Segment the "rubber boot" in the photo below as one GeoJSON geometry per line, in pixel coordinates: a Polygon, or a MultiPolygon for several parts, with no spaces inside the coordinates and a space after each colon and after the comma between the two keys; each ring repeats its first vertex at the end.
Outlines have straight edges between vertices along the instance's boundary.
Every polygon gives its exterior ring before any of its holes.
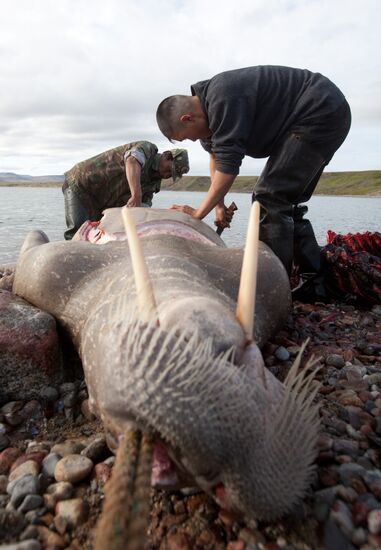
{"type": "Polygon", "coordinates": [[[294,207],[293,217],[294,219],[294,264],[299,269],[300,283],[292,292],[292,296],[294,300],[310,303],[318,301],[327,302],[329,297],[325,284],[324,268],[322,262],[321,249],[318,244],[311,224],[308,219],[302,219],[309,209],[304,205],[298,205],[294,207]]]}
{"type": "Polygon", "coordinates": [[[289,276],[291,274],[293,258],[293,245],[294,223],[291,215],[289,216],[275,212],[266,212],[261,219],[259,237],[259,239],[269,246],[282,262],[289,276]]]}

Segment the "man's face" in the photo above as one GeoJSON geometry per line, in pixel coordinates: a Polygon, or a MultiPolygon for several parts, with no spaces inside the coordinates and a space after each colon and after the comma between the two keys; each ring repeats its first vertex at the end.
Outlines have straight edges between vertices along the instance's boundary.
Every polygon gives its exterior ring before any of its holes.
{"type": "Polygon", "coordinates": [[[163,179],[167,179],[171,177],[172,177],[172,167],[173,161],[172,159],[168,159],[166,158],[162,155],[160,159],[159,168],[159,173],[161,178],[163,179]]]}

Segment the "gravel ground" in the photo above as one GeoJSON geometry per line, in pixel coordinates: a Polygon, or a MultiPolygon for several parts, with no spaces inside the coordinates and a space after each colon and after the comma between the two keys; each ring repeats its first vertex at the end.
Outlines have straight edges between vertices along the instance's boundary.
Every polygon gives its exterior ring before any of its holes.
{"type": "MultiPolygon", "coordinates": [[[[381,547],[381,352],[381,306],[375,306],[370,310],[360,310],[345,304],[311,305],[295,303],[287,325],[263,351],[267,367],[280,379],[284,379],[301,344],[309,337],[305,359],[312,355],[320,357],[321,368],[316,374],[316,383],[322,384],[317,397],[320,405],[321,429],[316,476],[313,487],[303,503],[291,515],[276,523],[268,524],[253,522],[249,525],[230,516],[203,493],[185,494],[178,492],[169,493],[153,490],[148,547],[168,550],[203,549],[294,549],[324,548],[335,550],[356,548],[371,550],[381,547]]],[[[106,444],[101,424],[89,414],[85,382],[79,377],[56,388],[44,387],[38,401],[4,403],[0,410],[0,537],[1,549],[21,550],[58,549],[65,548],[90,550],[104,494],[104,486],[111,473],[114,459],[106,444]]]]}

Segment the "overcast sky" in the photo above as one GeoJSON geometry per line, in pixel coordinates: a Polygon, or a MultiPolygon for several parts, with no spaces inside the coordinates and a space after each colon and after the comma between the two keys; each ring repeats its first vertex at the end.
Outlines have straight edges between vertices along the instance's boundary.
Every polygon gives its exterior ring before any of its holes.
{"type": "MultiPolygon", "coordinates": [[[[160,151],[171,148],[156,126],[155,114],[158,103],[166,96],[177,93],[188,94],[190,84],[229,69],[262,64],[284,65],[305,68],[325,74],[342,89],[352,108],[353,121],[349,136],[326,170],[356,170],[381,169],[381,0],[0,0],[0,172],[8,171],[32,175],[61,174],[77,162],[114,146],[140,139],[146,139],[157,144],[160,151]]],[[[183,143],[189,150],[192,174],[208,174],[208,156],[199,144],[187,141],[183,143]]],[[[259,174],[265,161],[245,158],[240,174],[259,174]]]]}

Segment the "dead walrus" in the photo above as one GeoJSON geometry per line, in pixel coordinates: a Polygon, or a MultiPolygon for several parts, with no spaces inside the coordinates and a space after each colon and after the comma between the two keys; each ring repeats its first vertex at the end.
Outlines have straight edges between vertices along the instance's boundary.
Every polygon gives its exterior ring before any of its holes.
{"type": "MultiPolygon", "coordinates": [[[[120,209],[107,210],[99,227],[106,243],[97,245],[81,241],[49,243],[43,232],[32,232],[27,237],[18,259],[13,290],[36,306],[53,314],[70,335],[82,359],[92,407],[102,419],[106,428],[116,435],[124,433],[131,427],[143,430],[166,447],[179,468],[187,472],[199,487],[211,494],[221,504],[250,518],[272,520],[288,512],[305,493],[311,479],[318,427],[308,380],[293,367],[285,384],[281,384],[264,366],[261,354],[254,344],[247,345],[248,337],[235,315],[243,253],[242,249],[228,248],[212,229],[202,222],[176,211],[134,208],[129,210],[135,222],[151,280],[157,308],[157,319],[142,318],[138,312],[136,287],[128,244],[119,239],[124,232],[120,209]]],[[[254,332],[253,339],[260,347],[280,328],[290,310],[290,290],[287,275],[279,260],[264,244],[260,243],[254,332]]]]}

